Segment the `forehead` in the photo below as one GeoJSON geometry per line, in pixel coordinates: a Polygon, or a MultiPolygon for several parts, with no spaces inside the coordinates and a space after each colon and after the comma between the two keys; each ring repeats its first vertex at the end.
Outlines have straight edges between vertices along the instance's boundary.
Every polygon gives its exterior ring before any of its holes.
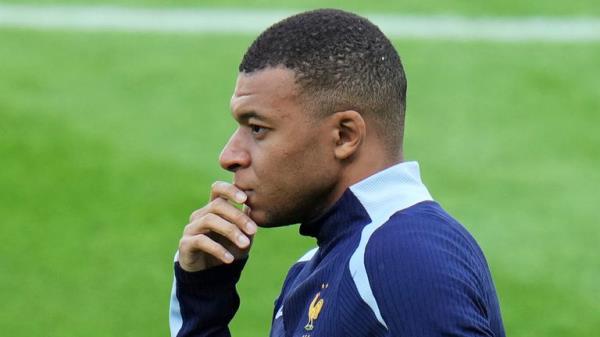
{"type": "Polygon", "coordinates": [[[238,75],[234,92],[231,101],[231,111],[236,118],[241,114],[251,112],[273,118],[275,114],[280,115],[289,113],[291,108],[297,106],[298,95],[299,90],[295,81],[295,75],[293,71],[282,67],[268,68],[248,74],[242,73],[238,75]]]}

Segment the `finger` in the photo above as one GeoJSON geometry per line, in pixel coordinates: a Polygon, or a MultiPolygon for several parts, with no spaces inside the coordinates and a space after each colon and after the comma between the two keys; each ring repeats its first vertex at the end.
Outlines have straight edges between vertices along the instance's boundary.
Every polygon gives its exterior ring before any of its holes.
{"type": "Polygon", "coordinates": [[[217,198],[204,207],[192,213],[189,219],[189,223],[192,223],[196,220],[209,213],[214,213],[223,217],[227,220],[237,225],[241,229],[249,235],[252,235],[256,233],[257,227],[256,223],[249,217],[250,208],[244,204],[242,210],[240,210],[232,204],[221,198],[217,198]]]}
{"type": "Polygon", "coordinates": [[[187,225],[184,231],[184,235],[192,235],[205,234],[211,232],[217,233],[226,238],[237,246],[243,249],[249,246],[250,240],[237,226],[219,216],[212,213],[209,213],[187,225]]]}
{"type": "Polygon", "coordinates": [[[244,203],[247,199],[247,195],[240,189],[233,184],[221,181],[216,181],[218,182],[213,183],[211,187],[211,201],[215,199],[220,197],[229,200],[233,201],[240,204],[244,203]]]}
{"type": "Polygon", "coordinates": [[[251,213],[251,208],[245,204],[242,207],[242,212],[248,216],[249,217],[251,213]]]}
{"type": "Polygon", "coordinates": [[[208,213],[208,211],[206,207],[203,207],[194,211],[193,211],[189,218],[189,221],[190,223],[194,221],[194,219],[200,218],[202,216],[208,213]]]}
{"type": "Polygon", "coordinates": [[[252,235],[256,233],[257,227],[256,223],[249,217],[249,213],[246,213],[246,209],[250,208],[244,204],[242,211],[233,205],[221,198],[218,198],[211,202],[210,208],[210,212],[221,216],[230,222],[235,224],[242,230],[248,234],[252,235]]]}
{"type": "Polygon", "coordinates": [[[233,255],[226,249],[220,244],[216,242],[206,235],[200,234],[191,238],[191,243],[195,249],[206,253],[211,255],[225,263],[231,263],[234,259],[233,255]]]}

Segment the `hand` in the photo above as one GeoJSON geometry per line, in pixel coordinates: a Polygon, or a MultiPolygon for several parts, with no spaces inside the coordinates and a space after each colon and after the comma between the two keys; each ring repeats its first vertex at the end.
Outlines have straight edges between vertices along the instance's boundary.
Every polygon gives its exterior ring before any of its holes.
{"type": "Polygon", "coordinates": [[[247,199],[247,195],[233,184],[222,182],[215,182],[211,188],[211,200],[207,205],[193,212],[190,217],[190,222],[185,228],[179,244],[179,263],[182,269],[189,272],[204,270],[224,263],[228,264],[237,259],[247,256],[253,236],[256,232],[257,226],[248,215],[249,208],[245,205],[243,211],[235,207],[232,202],[243,204],[247,199]]]}

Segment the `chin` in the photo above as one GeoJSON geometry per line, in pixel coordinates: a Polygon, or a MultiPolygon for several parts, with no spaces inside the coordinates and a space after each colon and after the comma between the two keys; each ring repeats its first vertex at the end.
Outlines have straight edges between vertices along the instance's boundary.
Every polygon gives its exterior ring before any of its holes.
{"type": "Polygon", "coordinates": [[[280,221],[275,217],[274,217],[266,211],[261,209],[252,209],[250,213],[250,217],[259,227],[264,228],[269,228],[285,226],[292,224],[285,221],[280,221]]]}
{"type": "Polygon", "coordinates": [[[266,219],[265,212],[257,208],[251,208],[250,213],[248,214],[251,219],[260,227],[269,227],[264,224],[267,223],[266,219]]]}

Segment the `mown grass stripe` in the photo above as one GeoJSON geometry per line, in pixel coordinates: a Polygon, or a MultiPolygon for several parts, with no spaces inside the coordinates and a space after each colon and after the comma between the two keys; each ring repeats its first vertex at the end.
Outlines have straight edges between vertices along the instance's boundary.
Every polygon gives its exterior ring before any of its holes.
{"type": "MultiPolygon", "coordinates": [[[[198,9],[166,8],[162,9],[132,8],[109,6],[43,6],[21,5],[0,5],[0,26],[21,28],[137,32],[194,33],[215,33],[256,34],[275,22],[294,13],[290,11],[272,10],[222,9],[198,9]]],[[[392,38],[503,41],[509,42],[522,41],[567,42],[600,42],[600,18],[559,17],[491,17],[471,18],[456,16],[438,16],[389,15],[372,13],[366,15],[392,38]]]]}

